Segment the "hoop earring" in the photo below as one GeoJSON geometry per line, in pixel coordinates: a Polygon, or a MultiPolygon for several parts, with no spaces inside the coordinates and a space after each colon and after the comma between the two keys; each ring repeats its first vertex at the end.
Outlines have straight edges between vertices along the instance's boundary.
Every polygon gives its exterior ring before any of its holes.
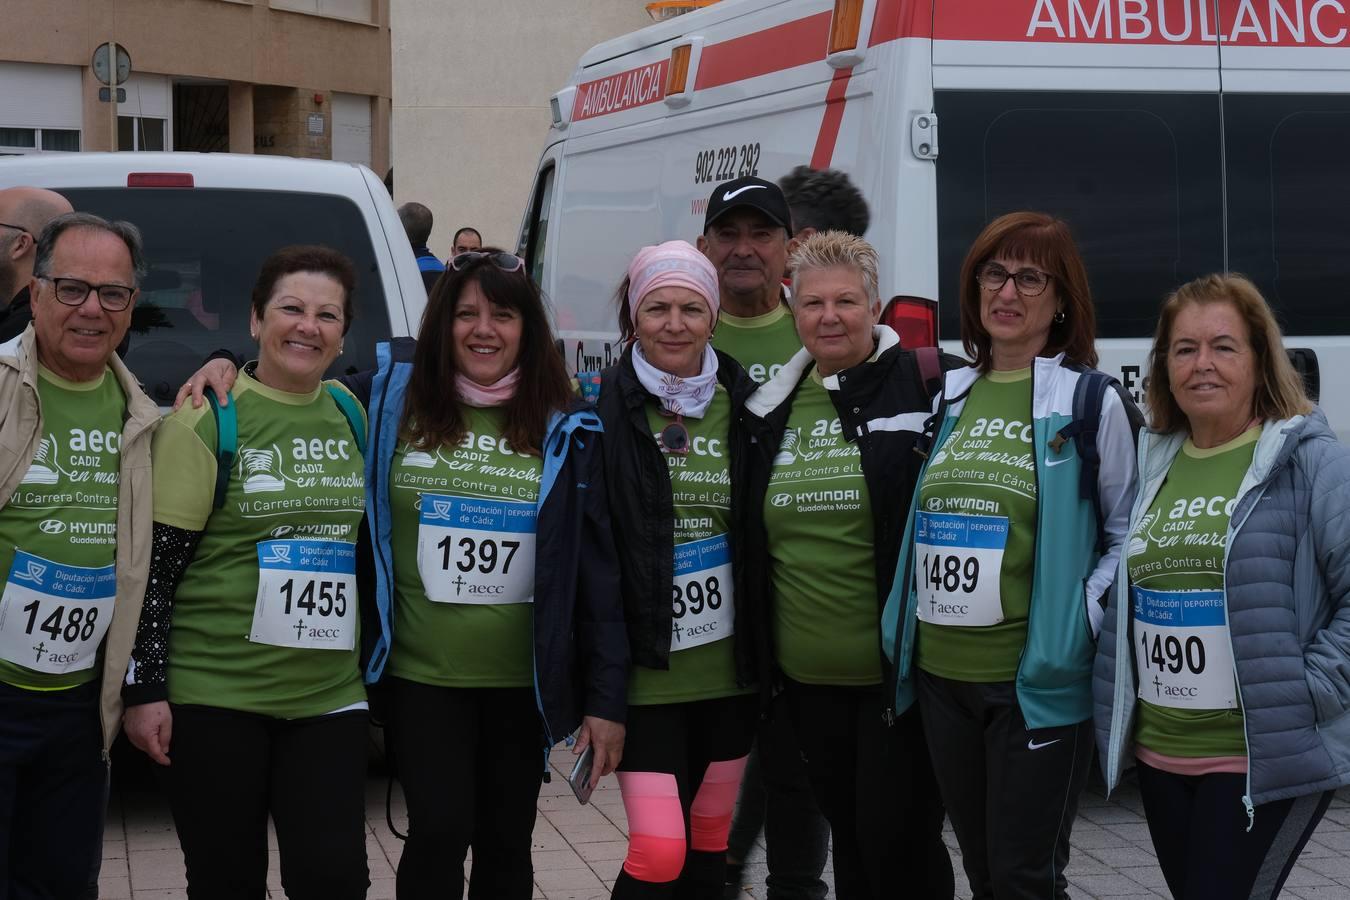
{"type": "Polygon", "coordinates": [[[1062,324],[1066,318],[1065,314],[1063,310],[1058,310],[1053,317],[1053,322],[1056,324],[1062,324]]]}

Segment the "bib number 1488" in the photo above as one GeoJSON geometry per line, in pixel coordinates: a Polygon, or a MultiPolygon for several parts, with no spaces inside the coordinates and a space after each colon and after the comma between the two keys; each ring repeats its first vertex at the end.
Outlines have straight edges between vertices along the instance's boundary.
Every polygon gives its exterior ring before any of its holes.
{"type": "Polygon", "coordinates": [[[922,587],[927,590],[940,591],[950,594],[959,590],[965,593],[975,592],[979,582],[979,560],[975,557],[963,557],[953,554],[932,553],[923,555],[922,568],[924,583],[922,587]]]}

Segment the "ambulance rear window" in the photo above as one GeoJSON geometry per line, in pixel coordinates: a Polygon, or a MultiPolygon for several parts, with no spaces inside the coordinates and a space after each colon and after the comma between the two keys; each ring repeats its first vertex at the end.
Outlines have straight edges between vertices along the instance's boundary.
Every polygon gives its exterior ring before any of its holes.
{"type": "Polygon", "coordinates": [[[1060,92],[988,92],[938,91],[935,99],[941,130],[938,185],[941,334],[945,340],[959,337],[958,278],[963,257],[986,222],[1004,213],[1024,209],[1039,210],[1064,219],[1071,225],[1086,263],[1096,306],[1099,337],[1151,337],[1161,301],[1173,287],[1198,275],[1223,268],[1223,250],[1220,122],[1218,95],[1060,92]]]}
{"type": "Polygon", "coordinates": [[[1229,267],[1250,276],[1274,306],[1286,335],[1350,335],[1350,287],[1344,263],[1350,250],[1350,170],[1345,151],[1350,145],[1350,97],[1329,95],[1225,95],[1225,127],[1229,193],[1229,267]]]}
{"type": "Polygon", "coordinates": [[[214,349],[227,349],[251,359],[257,349],[249,334],[250,294],[263,259],[279,248],[293,244],[316,243],[329,245],[350,257],[357,267],[357,315],[330,376],[374,368],[375,344],[391,335],[386,300],[368,228],[358,207],[344,197],[291,192],[200,189],[60,189],[76,209],[131,222],[142,230],[149,270],[133,315],[127,364],[141,380],[151,398],[162,405],[171,402],[177,389],[214,349]]]}

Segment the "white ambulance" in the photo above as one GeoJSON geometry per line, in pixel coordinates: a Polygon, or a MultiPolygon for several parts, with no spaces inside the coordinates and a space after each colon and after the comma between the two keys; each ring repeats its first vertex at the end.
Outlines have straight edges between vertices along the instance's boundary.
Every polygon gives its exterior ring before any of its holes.
{"type": "Polygon", "coordinates": [[[1024,207],[1053,213],[1072,224],[1088,265],[1098,311],[1100,364],[1141,398],[1147,351],[1160,301],[1171,288],[1202,273],[1226,269],[1250,275],[1275,306],[1299,363],[1337,428],[1350,431],[1350,397],[1333,389],[1350,378],[1350,0],[728,0],[596,46],[584,55],[571,81],[552,98],[553,123],[521,231],[521,251],[554,304],[570,367],[597,368],[615,357],[615,312],[609,301],[631,255],[641,245],[700,234],[708,192],[717,183],[746,173],[776,179],[798,164],[844,169],[869,199],[873,221],[867,236],[882,254],[881,293],[908,344],[924,341],[934,328],[948,346],[959,346],[956,277],[968,246],[986,221],[1024,207]]]}

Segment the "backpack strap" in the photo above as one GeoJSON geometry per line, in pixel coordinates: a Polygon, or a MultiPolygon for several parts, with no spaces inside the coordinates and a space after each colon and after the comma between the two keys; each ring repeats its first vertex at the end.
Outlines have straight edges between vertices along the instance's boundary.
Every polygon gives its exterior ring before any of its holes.
{"type": "MultiPolygon", "coordinates": [[[[217,431],[217,447],[216,454],[217,468],[213,506],[216,510],[224,506],[228,486],[237,452],[238,438],[237,417],[233,395],[229,395],[229,404],[220,406],[214,392],[207,390],[206,395],[214,415],[217,431]]],[[[365,455],[367,443],[367,429],[360,405],[352,395],[335,385],[324,385],[329,395],[334,401],[345,418],[360,452],[365,455]]]]}
{"type": "Polygon", "coordinates": [[[228,485],[237,451],[238,434],[237,429],[237,418],[234,399],[231,392],[228,396],[228,404],[221,407],[213,390],[206,390],[206,396],[211,407],[216,426],[217,434],[216,460],[217,464],[213,507],[217,509],[224,507],[228,485]]]}
{"type": "Polygon", "coordinates": [[[928,346],[914,348],[915,357],[926,394],[931,397],[942,389],[942,371],[940,353],[937,347],[928,346]]]}
{"type": "Polygon", "coordinates": [[[1072,421],[1058,431],[1056,438],[1050,441],[1051,449],[1058,453],[1065,441],[1073,440],[1080,458],[1080,497],[1092,503],[1097,529],[1097,546],[1099,552],[1105,552],[1105,531],[1099,493],[1097,487],[1101,459],[1097,439],[1101,415],[1107,391],[1114,390],[1121,400],[1135,440],[1143,422],[1142,415],[1119,381],[1103,372],[1096,370],[1080,371],[1075,388],[1072,407],[1072,421]]]}
{"type": "Polygon", "coordinates": [[[345,390],[333,384],[326,384],[326,390],[335,402],[346,420],[358,447],[364,457],[367,444],[367,433],[365,419],[363,411],[355,397],[345,390]]]}

